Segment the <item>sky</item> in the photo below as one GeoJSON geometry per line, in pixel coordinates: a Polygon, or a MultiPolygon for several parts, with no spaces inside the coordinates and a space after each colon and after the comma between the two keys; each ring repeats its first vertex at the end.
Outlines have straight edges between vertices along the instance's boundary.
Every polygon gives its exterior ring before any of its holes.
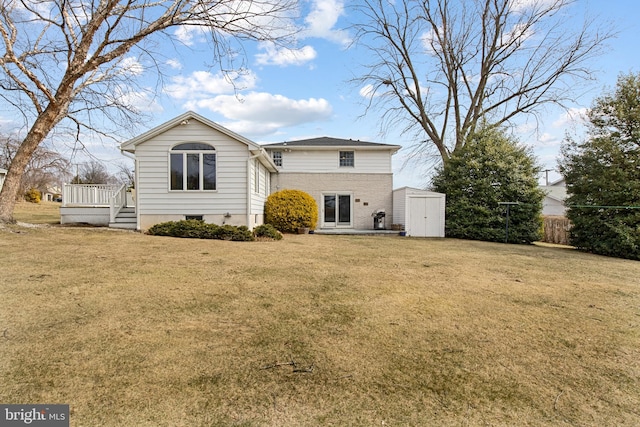
{"type": "MultiPolygon", "coordinates": [[[[359,18],[345,0],[301,0],[300,32],[295,51],[287,51],[265,43],[244,43],[242,58],[246,63],[246,73],[236,81],[237,94],[221,72],[207,66],[211,61],[210,46],[198,32],[181,30],[173,34],[187,47],[164,58],[164,85],[152,100],[149,96],[132,94],[133,103],[151,117],[139,134],[189,110],[196,112],[260,144],[323,136],[396,144],[405,147],[393,157],[394,188],[406,186],[425,188],[432,169],[406,160],[415,141],[396,132],[380,133],[380,112],[371,112],[363,116],[366,99],[362,95],[362,88],[348,82],[362,71],[361,65],[366,62],[365,51],[351,44],[355,32],[348,26],[359,18]]],[[[543,169],[549,170],[549,181],[558,180],[557,159],[561,142],[567,132],[582,133],[579,116],[603,90],[612,89],[620,73],[640,72],[638,49],[640,45],[640,3],[636,0],[577,0],[574,7],[576,20],[567,22],[567,27],[582,24],[585,14],[599,22],[609,23],[618,35],[608,42],[605,53],[591,63],[594,81],[586,92],[581,93],[570,111],[550,109],[542,114],[536,130],[532,130],[531,123],[523,123],[514,129],[520,141],[531,147],[543,169]]],[[[91,154],[111,167],[130,161],[121,155],[115,142],[103,144],[86,141],[86,145],[91,154]]],[[[131,70],[147,80],[148,87],[157,87],[153,74],[145,72],[144,67],[133,58],[129,58],[131,70]]],[[[83,162],[83,155],[75,154],[73,162],[83,162]]],[[[0,124],[10,120],[0,114],[0,124]]]]}

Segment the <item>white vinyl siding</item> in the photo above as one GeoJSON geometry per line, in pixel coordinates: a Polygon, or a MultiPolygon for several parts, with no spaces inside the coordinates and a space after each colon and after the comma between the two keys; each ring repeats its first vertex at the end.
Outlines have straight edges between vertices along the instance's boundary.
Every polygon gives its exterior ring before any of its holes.
{"type": "Polygon", "coordinates": [[[352,150],[343,149],[327,150],[304,150],[296,149],[288,152],[282,152],[282,168],[279,170],[283,173],[386,173],[392,173],[391,151],[387,150],[360,150],[356,149],[352,150]],[[339,155],[340,151],[353,151],[356,159],[354,167],[340,167],[340,162],[339,155]]]}
{"type": "Polygon", "coordinates": [[[252,181],[251,185],[252,189],[251,200],[251,214],[263,214],[265,200],[269,193],[271,184],[271,175],[264,165],[263,165],[257,160],[252,161],[252,181]]]}
{"type": "Polygon", "coordinates": [[[246,214],[247,196],[247,161],[249,154],[247,146],[195,120],[191,120],[189,124],[176,126],[136,147],[136,154],[138,169],[137,203],[140,214],[169,214],[192,215],[233,213],[238,214],[246,214]],[[186,142],[200,142],[212,145],[216,149],[217,183],[215,192],[170,191],[169,174],[169,150],[177,144],[186,142]]]}

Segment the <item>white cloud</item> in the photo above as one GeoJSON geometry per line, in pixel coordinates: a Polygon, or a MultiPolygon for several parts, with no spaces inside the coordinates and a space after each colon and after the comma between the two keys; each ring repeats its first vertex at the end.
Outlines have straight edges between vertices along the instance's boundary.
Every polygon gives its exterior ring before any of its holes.
{"type": "Polygon", "coordinates": [[[123,92],[118,97],[119,102],[134,108],[137,111],[150,113],[159,113],[163,111],[162,107],[154,98],[151,94],[151,88],[148,92],[136,91],[123,92]]]}
{"type": "Polygon", "coordinates": [[[359,90],[359,95],[364,98],[370,99],[375,97],[378,96],[378,95],[375,90],[373,85],[369,84],[367,84],[359,90]]]}
{"type": "Polygon", "coordinates": [[[434,56],[439,50],[441,52],[440,43],[438,39],[438,33],[444,30],[440,27],[435,31],[432,27],[429,31],[424,33],[421,37],[422,44],[427,54],[434,56]]]}
{"type": "Polygon", "coordinates": [[[209,98],[190,101],[185,105],[187,109],[201,109],[205,108],[221,115],[228,119],[223,125],[241,134],[256,136],[271,134],[284,127],[294,126],[305,123],[326,120],[332,116],[332,108],[327,100],[314,98],[295,100],[281,95],[277,95],[261,92],[249,92],[240,99],[233,95],[221,95],[209,98]]]}
{"type": "Polygon", "coordinates": [[[178,99],[199,99],[221,94],[231,94],[237,89],[251,89],[255,87],[257,77],[254,73],[247,71],[240,74],[225,74],[221,73],[213,74],[207,71],[195,71],[189,77],[177,76],[172,78],[172,83],[168,85],[166,91],[169,96],[178,99]]]}
{"type": "Polygon", "coordinates": [[[302,65],[316,58],[317,57],[317,53],[314,48],[308,45],[298,49],[277,48],[273,43],[265,43],[260,44],[259,48],[265,50],[266,53],[256,54],[256,60],[259,65],[276,65],[280,66],[297,65],[302,65]]]}
{"type": "Polygon", "coordinates": [[[543,132],[543,133],[539,135],[537,143],[535,145],[538,147],[553,147],[558,146],[562,143],[562,138],[557,135],[552,134],[547,132],[543,132]]]}
{"type": "Polygon", "coordinates": [[[166,61],[166,64],[171,68],[175,70],[181,70],[183,67],[181,62],[175,59],[170,59],[166,61]]]}
{"type": "Polygon", "coordinates": [[[551,6],[560,6],[557,2],[557,0],[511,0],[510,5],[510,10],[513,12],[522,13],[529,9],[542,7],[547,8],[551,6]]]}
{"type": "Polygon", "coordinates": [[[313,4],[312,9],[305,19],[306,28],[302,32],[303,37],[314,37],[326,39],[346,47],[351,42],[351,38],[346,30],[338,29],[333,29],[338,20],[344,13],[344,3],[340,0],[313,0],[313,4]]]}
{"type": "Polygon", "coordinates": [[[558,128],[564,128],[569,127],[573,128],[577,126],[583,125],[586,123],[587,117],[586,115],[588,110],[587,108],[571,108],[561,114],[552,124],[553,127],[558,128]]]}
{"type": "Polygon", "coordinates": [[[512,44],[518,45],[523,43],[534,35],[533,27],[528,26],[524,23],[518,23],[513,26],[511,30],[506,32],[502,34],[501,39],[501,46],[504,46],[512,44]]]}
{"type": "Polygon", "coordinates": [[[132,57],[125,57],[119,64],[120,68],[127,74],[134,76],[139,76],[144,72],[144,68],[140,62],[136,58],[132,57]]]}
{"type": "Polygon", "coordinates": [[[181,25],[175,30],[175,35],[178,40],[182,43],[187,46],[192,46],[198,42],[202,42],[206,40],[206,35],[208,30],[205,26],[181,25]]]}

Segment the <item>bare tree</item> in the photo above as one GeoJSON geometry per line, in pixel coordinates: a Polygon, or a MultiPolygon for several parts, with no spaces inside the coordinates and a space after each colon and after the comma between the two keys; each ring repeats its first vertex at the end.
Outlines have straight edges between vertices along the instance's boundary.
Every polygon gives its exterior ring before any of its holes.
{"type": "Polygon", "coordinates": [[[110,174],[106,166],[98,161],[94,160],[83,164],[79,167],[79,174],[73,179],[74,183],[81,184],[112,184],[117,182],[117,178],[110,174]]]}
{"type": "Polygon", "coordinates": [[[173,43],[176,36],[167,30],[181,26],[184,31],[198,30],[209,37],[215,57],[222,66],[221,58],[235,57],[234,44],[248,39],[279,41],[292,32],[287,20],[295,4],[293,0],[173,0],[160,2],[152,0],[0,0],[0,36],[3,44],[0,50],[0,96],[24,118],[26,133],[11,163],[0,197],[0,222],[12,222],[15,199],[23,173],[35,150],[47,137],[65,127],[72,129],[78,139],[82,131],[108,135],[102,123],[109,120],[120,125],[132,122],[138,113],[127,101],[126,87],[134,82],[139,70],[139,59],[144,58],[153,66],[160,66],[155,60],[162,56],[157,43],[165,40],[165,46],[173,43]]]}
{"type": "Polygon", "coordinates": [[[403,133],[414,133],[420,141],[414,147],[415,152],[428,152],[446,162],[454,152],[463,146],[467,137],[479,124],[506,125],[521,115],[536,115],[546,106],[552,104],[566,107],[576,94],[575,84],[591,79],[588,61],[601,52],[604,42],[612,36],[611,31],[596,29],[588,20],[574,33],[566,25],[574,0],[404,0],[393,2],[386,0],[364,0],[357,8],[365,18],[357,26],[357,42],[370,52],[371,63],[367,64],[368,73],[354,79],[368,98],[367,112],[373,109],[382,112],[382,131],[398,125],[403,133]]]}
{"type": "MultiPolygon", "coordinates": [[[[69,160],[65,158],[58,153],[42,145],[35,150],[28,163],[22,176],[16,196],[22,196],[28,189],[35,188],[42,192],[46,192],[51,187],[57,186],[69,175],[68,171],[70,166],[69,160]]],[[[20,145],[20,141],[16,138],[9,136],[0,136],[0,167],[8,168],[19,149],[20,145]]]]}

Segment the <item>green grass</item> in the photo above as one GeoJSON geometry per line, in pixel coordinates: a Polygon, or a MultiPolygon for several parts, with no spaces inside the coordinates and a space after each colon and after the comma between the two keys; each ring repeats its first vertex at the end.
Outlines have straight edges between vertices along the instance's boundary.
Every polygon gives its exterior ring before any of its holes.
{"type": "Polygon", "coordinates": [[[640,263],[590,255],[564,248],[507,245],[444,239],[302,235],[287,235],[283,241],[244,243],[166,238],[98,228],[25,228],[10,226],[0,231],[0,291],[3,296],[0,313],[0,401],[12,403],[70,403],[71,425],[132,426],[264,426],[483,425],[590,426],[640,425],[640,263]]]}

